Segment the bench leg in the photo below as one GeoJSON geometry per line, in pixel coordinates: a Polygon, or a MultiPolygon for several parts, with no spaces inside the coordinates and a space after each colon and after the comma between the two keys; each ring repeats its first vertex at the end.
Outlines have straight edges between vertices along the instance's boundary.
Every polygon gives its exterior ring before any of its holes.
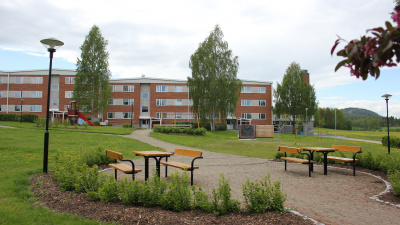
{"type": "Polygon", "coordinates": [[[115,178],[117,182],[117,169],[113,169],[115,170],[115,178]]]}
{"type": "Polygon", "coordinates": [[[357,163],[353,162],[353,176],[356,176],[356,164],[357,163]]]}
{"type": "Polygon", "coordinates": [[[193,168],[191,171],[191,186],[193,186],[193,168]]]}
{"type": "Polygon", "coordinates": [[[287,171],[287,160],[285,160],[285,171],[287,171]]]}
{"type": "MultiPolygon", "coordinates": [[[[165,177],[167,177],[167,170],[168,166],[166,164],[165,166],[165,177]]],[[[168,157],[166,157],[166,162],[168,162],[168,157]]]]}
{"type": "Polygon", "coordinates": [[[314,164],[310,163],[309,164],[309,177],[311,177],[312,165],[314,164]]]}

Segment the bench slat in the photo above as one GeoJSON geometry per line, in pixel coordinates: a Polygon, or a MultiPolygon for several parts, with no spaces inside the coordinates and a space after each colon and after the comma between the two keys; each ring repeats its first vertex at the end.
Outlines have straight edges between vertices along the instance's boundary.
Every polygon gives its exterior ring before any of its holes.
{"type": "Polygon", "coordinates": [[[279,147],[279,151],[284,152],[296,154],[298,154],[302,151],[300,150],[302,149],[293,147],[281,146],[277,146],[279,147]]]}
{"type": "MultiPolygon", "coordinates": [[[[170,162],[160,162],[161,164],[174,167],[179,168],[183,170],[185,169],[189,171],[190,170],[192,170],[191,165],[186,164],[177,162],[172,162],[168,161],[170,162]]],[[[194,166],[193,169],[197,169],[199,168],[198,166],[194,166]]]]}
{"type": "Polygon", "coordinates": [[[200,151],[193,150],[181,149],[176,148],[174,154],[179,155],[187,156],[192,157],[200,157],[202,156],[202,152],[200,151]]]}
{"type": "MultiPolygon", "coordinates": [[[[308,162],[309,164],[309,160],[296,158],[292,157],[281,157],[282,161],[283,160],[291,161],[303,164],[308,164],[308,162]]],[[[315,163],[315,161],[311,160],[310,162],[313,163],[315,163]]]]}
{"type": "Polygon", "coordinates": [[[107,148],[106,153],[107,156],[116,160],[119,161],[123,159],[123,157],[121,153],[110,150],[109,151],[107,148]]]}
{"type": "MultiPolygon", "coordinates": [[[[129,165],[124,163],[115,163],[111,164],[108,164],[109,166],[121,171],[124,173],[128,174],[132,174],[133,173],[132,168],[133,167],[129,165]]],[[[143,170],[135,168],[135,173],[141,172],[143,170]]]]}
{"type": "MultiPolygon", "coordinates": [[[[338,157],[334,156],[328,156],[327,159],[330,160],[334,160],[341,161],[349,163],[353,162],[353,159],[351,158],[338,157]]],[[[360,161],[358,160],[360,159],[355,159],[356,162],[360,161]]],[[[321,158],[323,159],[324,157],[322,156],[321,158]]]]}
{"type": "Polygon", "coordinates": [[[338,151],[356,152],[357,152],[361,151],[361,147],[353,146],[348,146],[336,145],[332,145],[332,148],[338,149],[338,151]]]}

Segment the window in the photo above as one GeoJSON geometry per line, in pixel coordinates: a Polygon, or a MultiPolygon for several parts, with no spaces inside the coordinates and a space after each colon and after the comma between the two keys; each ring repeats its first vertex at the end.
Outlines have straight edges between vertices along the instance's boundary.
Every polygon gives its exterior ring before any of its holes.
{"type": "Polygon", "coordinates": [[[59,85],[57,84],[52,84],[51,87],[51,91],[59,91],[59,85]]]}
{"type": "Polygon", "coordinates": [[[107,112],[107,117],[108,119],[112,119],[115,118],[115,113],[113,112],[107,112]]]}
{"type": "Polygon", "coordinates": [[[241,100],[241,106],[251,106],[251,100],[241,100]]]}
{"type": "Polygon", "coordinates": [[[258,89],[258,93],[266,93],[266,87],[259,87],[258,89]]]}
{"type": "Polygon", "coordinates": [[[175,105],[180,106],[182,105],[182,99],[175,99],[175,105]]]}
{"type": "Polygon", "coordinates": [[[30,97],[33,98],[42,98],[42,91],[31,91],[30,93],[30,97]]]}
{"type": "Polygon", "coordinates": [[[141,96],[142,99],[149,99],[149,92],[143,92],[141,96]]]}
{"type": "Polygon", "coordinates": [[[65,91],[65,98],[72,98],[73,94],[73,91],[65,91]]]}
{"type": "Polygon", "coordinates": [[[0,83],[3,83],[3,77],[0,77],[0,83]]]}
{"type": "Polygon", "coordinates": [[[167,86],[156,86],[156,92],[167,92],[167,86]]]}
{"type": "Polygon", "coordinates": [[[241,93],[252,93],[252,88],[250,87],[243,87],[242,86],[241,93]]]}
{"type": "Polygon", "coordinates": [[[15,83],[17,84],[21,84],[22,82],[22,77],[15,77],[15,83]]]}
{"type": "Polygon", "coordinates": [[[251,113],[242,113],[241,116],[241,118],[246,119],[251,119],[251,113]]]}
{"type": "Polygon", "coordinates": [[[134,86],[132,85],[123,85],[123,92],[134,92],[134,86]]]}
{"type": "Polygon", "coordinates": [[[156,118],[161,119],[161,115],[162,116],[164,120],[165,119],[167,118],[167,114],[159,112],[156,113],[156,118]]]}
{"type": "Polygon", "coordinates": [[[40,105],[31,105],[30,108],[30,112],[41,112],[42,110],[42,106],[40,105]]]}
{"type": "Polygon", "coordinates": [[[159,106],[163,106],[167,105],[167,99],[156,99],[156,105],[159,106]]]}
{"type": "Polygon", "coordinates": [[[0,91],[0,97],[2,97],[2,91],[0,91]]]}
{"type": "Polygon", "coordinates": [[[50,102],[52,102],[49,104],[54,105],[59,105],[59,99],[57,98],[51,98],[50,102]]]}
{"type": "Polygon", "coordinates": [[[175,92],[183,92],[183,86],[175,86],[175,92]]]}
{"type": "Polygon", "coordinates": [[[14,93],[14,97],[17,98],[21,98],[22,96],[22,91],[15,91],[14,93]]]}
{"type": "Polygon", "coordinates": [[[182,119],[182,114],[176,114],[176,118],[178,119],[182,119]]]}
{"type": "Polygon", "coordinates": [[[123,105],[132,105],[134,103],[134,99],[123,99],[123,105]]]}
{"type": "Polygon", "coordinates": [[[108,105],[114,105],[114,99],[108,99],[108,105]]]}
{"type": "Polygon", "coordinates": [[[75,77],[66,77],[65,79],[65,83],[68,84],[75,84],[75,77]]]}
{"type": "Polygon", "coordinates": [[[130,112],[123,112],[123,118],[126,119],[131,119],[132,117],[131,118],[132,113],[130,112]]]}
{"type": "Polygon", "coordinates": [[[266,118],[266,114],[264,113],[260,113],[259,115],[259,119],[265,120],[266,118]]]}
{"type": "Polygon", "coordinates": [[[31,77],[31,83],[34,84],[42,84],[43,82],[43,78],[41,77],[31,77]]]}
{"type": "Polygon", "coordinates": [[[148,106],[142,106],[141,112],[149,112],[149,110],[148,106]]]}
{"type": "Polygon", "coordinates": [[[266,100],[259,100],[259,106],[266,106],[266,100]]]}
{"type": "Polygon", "coordinates": [[[17,111],[15,112],[19,111],[18,112],[21,111],[21,105],[15,105],[14,107],[14,111],[17,111]]]}
{"type": "Polygon", "coordinates": [[[116,85],[111,85],[112,87],[112,92],[116,92],[116,85]]]}

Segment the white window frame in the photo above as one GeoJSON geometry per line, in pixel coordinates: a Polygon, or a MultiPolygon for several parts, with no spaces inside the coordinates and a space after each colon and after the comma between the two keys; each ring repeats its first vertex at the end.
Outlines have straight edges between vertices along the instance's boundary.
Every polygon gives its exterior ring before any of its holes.
{"type": "Polygon", "coordinates": [[[264,107],[266,106],[266,100],[259,100],[259,106],[264,107]],[[264,103],[264,104],[263,105],[263,103],[264,103]]]}
{"type": "Polygon", "coordinates": [[[168,86],[162,85],[157,85],[156,88],[156,92],[168,92],[168,86]]]}
{"type": "Polygon", "coordinates": [[[175,99],[174,101],[174,105],[178,106],[182,106],[183,104],[183,100],[181,99],[175,99]]]}
{"type": "Polygon", "coordinates": [[[133,102],[134,104],[134,99],[123,99],[122,103],[123,102],[122,104],[126,106],[131,105],[132,105],[133,102]],[[126,102],[128,104],[125,104],[125,100],[126,102]]]}
{"type": "Polygon", "coordinates": [[[132,113],[133,112],[123,112],[122,115],[123,119],[130,119],[134,117],[131,117],[132,113]],[[127,115],[127,117],[124,116],[127,115]]]}
{"type": "Polygon", "coordinates": [[[159,106],[167,106],[168,104],[167,103],[167,99],[156,99],[156,105],[159,106]]]}
{"type": "Polygon", "coordinates": [[[21,106],[22,105],[14,105],[14,112],[21,112],[22,111],[21,106]]]}
{"type": "Polygon", "coordinates": [[[15,84],[22,84],[23,82],[22,83],[23,77],[15,77],[15,84]]]}
{"type": "Polygon", "coordinates": [[[0,83],[3,83],[3,77],[0,77],[0,83]]]}
{"type": "Polygon", "coordinates": [[[108,105],[116,105],[115,104],[115,99],[110,98],[109,100],[108,98],[108,103],[107,101],[108,105]],[[110,103],[111,101],[111,104],[110,103]]]}
{"type": "Polygon", "coordinates": [[[59,98],[51,98],[50,101],[50,105],[54,106],[55,105],[59,105],[59,98]]]}
{"type": "Polygon", "coordinates": [[[148,113],[149,111],[149,106],[141,106],[141,112],[144,113],[148,113]],[[144,107],[148,108],[147,109],[147,111],[143,111],[144,107]]]}
{"type": "Polygon", "coordinates": [[[142,92],[141,97],[141,99],[149,99],[149,92],[142,92]]]}
{"type": "Polygon", "coordinates": [[[42,91],[30,91],[30,98],[42,98],[42,91]]]}
{"type": "Polygon", "coordinates": [[[75,77],[65,77],[65,84],[75,84],[75,77]]]}
{"type": "Polygon", "coordinates": [[[134,85],[123,85],[123,92],[134,92],[134,85]],[[127,87],[126,89],[125,91],[125,87],[127,87]]]}
{"type": "Polygon", "coordinates": [[[112,87],[112,92],[116,92],[117,90],[116,85],[111,85],[112,87]]]}
{"type": "Polygon", "coordinates": [[[72,98],[73,94],[73,91],[65,91],[65,98],[72,98]]]}
{"type": "Polygon", "coordinates": [[[185,86],[175,86],[174,91],[177,92],[183,92],[183,87],[185,86]]]}
{"type": "Polygon", "coordinates": [[[262,120],[266,120],[266,113],[259,113],[259,119],[262,120]],[[262,115],[264,115],[264,118],[262,118],[262,115]]]}
{"type": "Polygon", "coordinates": [[[0,91],[0,99],[2,96],[2,91],[0,91]]]}
{"type": "Polygon", "coordinates": [[[17,98],[22,98],[22,91],[14,91],[14,97],[17,98]],[[16,94],[19,93],[19,95],[16,94]]]}
{"type": "Polygon", "coordinates": [[[42,105],[30,105],[30,112],[42,112],[42,105]]]}
{"type": "Polygon", "coordinates": [[[107,112],[107,119],[115,119],[115,112],[107,112]]]}
{"type": "Polygon", "coordinates": [[[258,87],[258,93],[266,93],[266,87],[258,87]]]}
{"type": "Polygon", "coordinates": [[[241,113],[241,118],[244,119],[252,119],[252,117],[251,113],[241,113]]]}
{"type": "Polygon", "coordinates": [[[51,84],[51,91],[59,91],[59,85],[57,84],[51,84]]]}
{"type": "Polygon", "coordinates": [[[241,89],[241,93],[252,93],[252,87],[248,86],[243,86],[241,89]]]}
{"type": "Polygon", "coordinates": [[[241,101],[241,106],[251,106],[252,104],[252,100],[244,99],[242,100],[241,101]]]}
{"type": "Polygon", "coordinates": [[[43,82],[43,77],[31,77],[31,83],[34,84],[42,84],[43,82]]]}

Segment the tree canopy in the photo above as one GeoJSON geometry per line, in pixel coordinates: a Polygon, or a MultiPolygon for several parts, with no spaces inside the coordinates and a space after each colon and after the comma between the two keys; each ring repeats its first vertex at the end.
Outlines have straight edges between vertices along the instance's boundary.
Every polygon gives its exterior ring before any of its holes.
{"type": "Polygon", "coordinates": [[[223,40],[223,32],[217,24],[214,29],[206,39],[200,43],[198,49],[191,55],[189,65],[192,71],[192,77],[188,77],[189,97],[193,102],[192,111],[200,114],[200,118],[202,122],[210,122],[211,130],[215,130],[215,123],[216,119],[224,120],[230,114],[234,114],[239,97],[242,84],[237,77],[239,66],[238,57],[233,55],[231,50],[228,47],[228,43],[223,40]]]}
{"type": "MultiPolygon", "coordinates": [[[[400,62],[400,10],[399,1],[395,1],[397,5],[395,9],[395,13],[392,14],[392,20],[398,24],[394,26],[388,21],[385,22],[386,28],[380,27],[367,30],[367,32],[371,32],[372,36],[363,36],[359,39],[355,39],[351,41],[342,49],[337,52],[337,56],[345,57],[345,59],[338,63],[335,69],[336,72],[342,66],[350,68],[350,72],[358,78],[360,77],[364,80],[368,79],[368,75],[378,78],[380,74],[380,67],[386,66],[390,67],[395,66],[400,62]],[[392,59],[396,55],[396,62],[392,59]]],[[[340,42],[345,42],[345,40],[339,37],[330,51],[332,56],[340,42]]]]}
{"type": "Polygon", "coordinates": [[[91,114],[92,119],[94,114],[101,113],[108,107],[108,100],[111,95],[111,87],[109,84],[109,79],[111,75],[108,62],[109,54],[106,49],[108,41],[103,38],[100,29],[95,24],[91,29],[80,49],[81,49],[81,58],[77,58],[77,73],[75,79],[75,85],[73,95],[73,99],[77,100],[78,103],[83,111],[91,114]]]}
{"type": "Polygon", "coordinates": [[[315,91],[313,86],[308,84],[304,80],[304,72],[297,63],[294,62],[287,68],[281,84],[277,83],[277,87],[274,91],[274,104],[275,102],[274,112],[278,117],[281,115],[287,115],[289,119],[295,127],[298,119],[305,121],[306,117],[310,118],[316,113],[317,107],[316,96],[315,91]]]}

